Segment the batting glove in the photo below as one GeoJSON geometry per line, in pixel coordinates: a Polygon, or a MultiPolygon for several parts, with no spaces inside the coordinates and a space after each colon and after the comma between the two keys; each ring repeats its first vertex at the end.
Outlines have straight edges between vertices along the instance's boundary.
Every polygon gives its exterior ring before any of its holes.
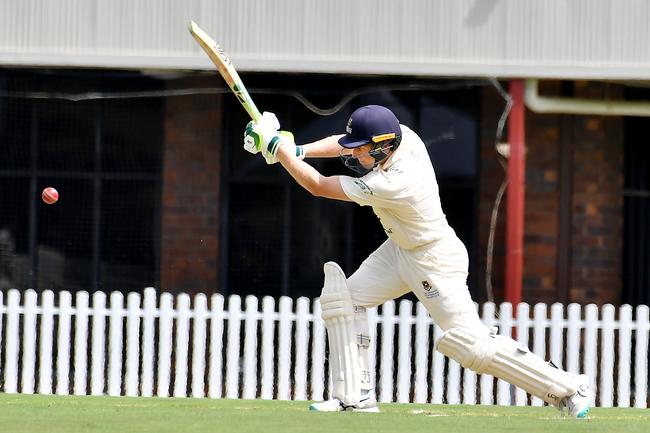
{"type": "Polygon", "coordinates": [[[244,136],[244,149],[249,152],[255,154],[261,152],[268,165],[273,164],[277,162],[277,152],[280,146],[284,145],[293,147],[296,156],[303,160],[305,152],[301,146],[296,146],[294,141],[293,134],[288,131],[278,131],[279,123],[273,113],[264,112],[262,120],[258,122],[249,122],[246,128],[244,136]]]}
{"type": "Polygon", "coordinates": [[[244,135],[244,149],[253,154],[259,153],[261,150],[263,145],[267,145],[271,138],[276,135],[279,128],[279,122],[275,114],[270,112],[264,112],[261,119],[257,122],[251,121],[247,124],[244,135]]]}

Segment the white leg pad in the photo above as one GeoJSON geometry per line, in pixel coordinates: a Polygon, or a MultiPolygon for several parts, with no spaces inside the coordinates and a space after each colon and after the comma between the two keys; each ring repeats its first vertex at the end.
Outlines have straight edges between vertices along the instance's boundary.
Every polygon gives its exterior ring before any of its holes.
{"type": "Polygon", "coordinates": [[[332,381],[334,389],[333,396],[349,406],[358,404],[360,400],[361,386],[361,376],[355,327],[354,320],[355,316],[354,309],[346,281],[345,275],[339,266],[333,262],[329,262],[324,265],[325,278],[323,290],[320,299],[323,319],[328,333],[329,355],[329,362],[332,381]]]}
{"type": "Polygon", "coordinates": [[[547,363],[524,346],[510,338],[470,329],[452,328],[444,333],[438,340],[435,345],[436,350],[460,363],[464,368],[468,368],[480,374],[488,374],[504,380],[553,405],[558,406],[563,399],[575,393],[577,389],[576,381],[574,376],[547,363]]]}
{"type": "Polygon", "coordinates": [[[358,348],[358,358],[360,370],[361,382],[360,386],[362,391],[367,391],[373,388],[370,371],[369,358],[369,352],[370,340],[368,316],[366,308],[358,305],[353,306],[355,315],[354,319],[356,335],[356,340],[358,348]]]}

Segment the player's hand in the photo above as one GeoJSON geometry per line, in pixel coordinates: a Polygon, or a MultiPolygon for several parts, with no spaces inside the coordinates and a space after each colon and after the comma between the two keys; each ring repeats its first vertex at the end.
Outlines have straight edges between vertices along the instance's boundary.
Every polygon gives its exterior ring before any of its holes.
{"type": "Polygon", "coordinates": [[[253,154],[259,153],[262,149],[262,146],[267,145],[271,138],[277,134],[279,127],[279,122],[275,114],[270,112],[264,112],[259,122],[250,121],[246,127],[244,135],[244,149],[253,154]]]}
{"type": "Polygon", "coordinates": [[[281,146],[289,146],[293,148],[293,153],[302,160],[304,157],[304,151],[302,147],[295,145],[293,134],[288,131],[278,131],[279,123],[273,113],[264,112],[262,119],[258,122],[249,122],[246,128],[244,136],[244,148],[249,152],[255,154],[261,152],[268,165],[278,162],[277,153],[281,146]]]}

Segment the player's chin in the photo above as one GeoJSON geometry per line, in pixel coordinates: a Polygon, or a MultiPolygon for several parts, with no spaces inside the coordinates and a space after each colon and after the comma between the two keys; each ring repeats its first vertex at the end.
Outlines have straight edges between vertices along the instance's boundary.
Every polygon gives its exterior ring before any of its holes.
{"type": "Polygon", "coordinates": [[[362,161],[360,160],[359,162],[362,167],[367,170],[371,170],[374,166],[374,161],[362,161]]]}

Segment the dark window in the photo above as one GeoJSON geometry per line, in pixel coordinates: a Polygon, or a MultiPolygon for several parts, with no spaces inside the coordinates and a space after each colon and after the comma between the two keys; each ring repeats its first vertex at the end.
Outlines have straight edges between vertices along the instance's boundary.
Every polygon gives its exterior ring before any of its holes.
{"type": "MultiPolygon", "coordinates": [[[[622,301],[633,305],[650,304],[650,153],[650,149],[647,143],[647,118],[641,117],[625,117],[625,140],[624,219],[623,293],[622,301]]],[[[626,93],[627,99],[635,99],[646,100],[650,99],[650,90],[629,88],[626,93]]]]}
{"type": "Polygon", "coordinates": [[[134,74],[113,74],[105,71],[36,71],[4,70],[0,73],[0,139],[3,155],[0,159],[0,199],[3,203],[0,215],[0,288],[137,290],[158,283],[158,228],[157,220],[162,148],[163,100],[154,98],[102,99],[83,97],[84,94],[157,89],[160,85],[157,80],[147,79],[134,74]],[[54,186],[61,197],[55,205],[47,205],[40,200],[40,193],[46,186],[54,186]],[[60,95],[81,95],[78,101],[60,95]]]}

